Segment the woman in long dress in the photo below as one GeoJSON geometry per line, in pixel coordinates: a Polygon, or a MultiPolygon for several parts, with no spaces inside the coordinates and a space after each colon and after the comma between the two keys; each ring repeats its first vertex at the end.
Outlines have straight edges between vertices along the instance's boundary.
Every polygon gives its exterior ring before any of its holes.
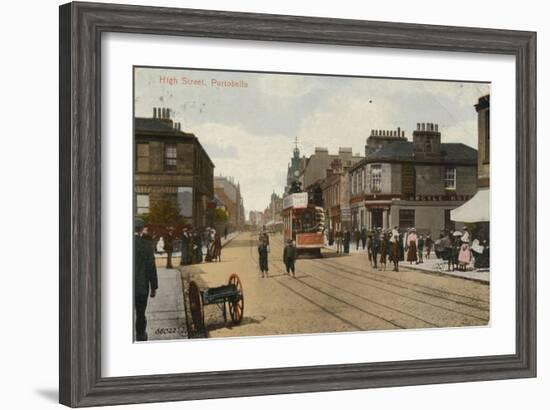
{"type": "Polygon", "coordinates": [[[458,261],[459,267],[458,265],[459,270],[464,271],[465,271],[471,260],[471,252],[468,243],[464,242],[463,242],[460,248],[458,256],[458,261]]]}
{"type": "Polygon", "coordinates": [[[407,237],[407,249],[408,247],[407,256],[407,261],[409,261],[412,265],[412,263],[417,261],[417,236],[415,228],[412,228],[407,237]]]}
{"type": "Polygon", "coordinates": [[[380,266],[379,270],[381,270],[385,271],[386,269],[386,264],[388,252],[389,244],[385,233],[381,233],[380,246],[380,266]]]}
{"type": "Polygon", "coordinates": [[[213,260],[217,262],[221,262],[221,249],[222,251],[221,237],[220,235],[217,231],[214,236],[213,249],[213,260]]]}

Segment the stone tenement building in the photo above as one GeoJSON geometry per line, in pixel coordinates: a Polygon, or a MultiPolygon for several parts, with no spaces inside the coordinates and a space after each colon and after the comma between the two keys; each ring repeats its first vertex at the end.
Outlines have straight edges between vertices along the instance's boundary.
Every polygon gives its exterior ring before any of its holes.
{"type": "Polygon", "coordinates": [[[149,213],[151,206],[162,200],[172,201],[178,208],[182,216],[195,227],[202,227],[210,224],[212,216],[210,211],[216,206],[211,206],[214,197],[213,180],[214,165],[206,152],[195,135],[181,131],[181,124],[173,122],[170,116],[170,109],[164,108],[153,108],[153,118],[135,117],[135,171],[134,175],[135,203],[135,211],[137,215],[149,213]]]}
{"type": "Polygon", "coordinates": [[[460,143],[441,143],[441,135],[437,124],[418,123],[413,135],[413,141],[407,140],[401,130],[372,130],[366,145],[366,158],[353,166],[350,171],[351,195],[350,203],[353,228],[367,227],[369,229],[375,227],[387,228],[397,226],[404,228],[414,227],[422,233],[438,234],[441,229],[454,227],[449,212],[471,198],[477,191],[477,150],[460,143]]]}
{"type": "Polygon", "coordinates": [[[326,170],[326,177],[321,183],[323,202],[323,206],[327,223],[326,227],[333,236],[335,231],[345,228],[349,228],[349,218],[350,188],[349,184],[350,180],[349,176],[350,162],[344,166],[341,160],[337,158],[332,161],[330,165],[326,170]]]}

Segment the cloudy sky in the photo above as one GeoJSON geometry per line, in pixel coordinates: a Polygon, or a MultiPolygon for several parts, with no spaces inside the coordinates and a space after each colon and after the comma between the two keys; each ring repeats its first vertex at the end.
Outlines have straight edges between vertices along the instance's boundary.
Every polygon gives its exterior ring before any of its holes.
{"type": "Polygon", "coordinates": [[[365,78],[213,71],[187,69],[135,68],[135,116],[152,117],[153,107],[170,107],[174,121],[182,123],[182,130],[195,134],[214,162],[216,175],[232,176],[240,182],[246,210],[262,210],[267,206],[271,192],[282,194],[286,181],[286,174],[296,137],[302,155],[310,156],[316,147],[327,147],[330,153],[336,153],[339,147],[352,147],[354,153],[364,154],[364,146],[371,129],[403,129],[407,138],[412,141],[412,132],[418,122],[437,123],[442,134],[442,142],[462,142],[477,149],[477,117],[473,106],[479,97],[489,93],[489,84],[476,83],[365,78]],[[241,87],[230,86],[239,83],[241,87]]]}

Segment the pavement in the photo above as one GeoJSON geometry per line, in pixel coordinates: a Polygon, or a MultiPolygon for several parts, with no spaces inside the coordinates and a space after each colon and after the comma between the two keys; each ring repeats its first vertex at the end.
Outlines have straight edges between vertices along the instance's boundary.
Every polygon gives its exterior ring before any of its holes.
{"type": "MultiPolygon", "coordinates": [[[[155,298],[149,298],[146,312],[147,320],[148,341],[161,340],[166,340],[188,338],[188,328],[186,320],[185,298],[184,289],[186,289],[185,278],[177,267],[181,253],[176,251],[172,257],[173,269],[166,269],[166,254],[155,254],[159,287],[155,298]]],[[[222,247],[225,246],[238,236],[239,232],[235,232],[222,239],[222,247]]]]}
{"type": "Polygon", "coordinates": [[[149,298],[146,312],[148,340],[166,340],[187,338],[187,330],[183,292],[183,285],[181,275],[179,269],[168,269],[161,267],[157,267],[157,273],[159,282],[159,286],[155,298],[149,298]]]}
{"type": "MultiPolygon", "coordinates": [[[[490,270],[476,270],[472,264],[468,267],[466,271],[460,271],[456,270],[452,271],[447,271],[448,263],[441,259],[435,258],[435,254],[432,254],[430,259],[424,258],[424,262],[419,264],[411,264],[408,262],[400,262],[400,267],[406,267],[407,269],[411,269],[439,275],[447,275],[453,277],[461,278],[487,284],[490,283],[490,270]]],[[[350,246],[350,254],[365,253],[366,255],[366,248],[364,251],[361,245],[358,250],[354,242],[350,246]]],[[[336,252],[336,245],[329,246],[325,244],[325,248],[336,252]]]]}

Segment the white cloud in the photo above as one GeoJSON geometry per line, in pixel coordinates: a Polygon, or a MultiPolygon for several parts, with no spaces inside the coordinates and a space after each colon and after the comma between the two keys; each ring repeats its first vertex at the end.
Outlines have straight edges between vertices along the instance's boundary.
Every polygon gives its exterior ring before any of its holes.
{"type": "Polygon", "coordinates": [[[381,98],[371,102],[368,98],[357,98],[342,93],[335,96],[319,110],[304,118],[298,134],[300,145],[304,149],[304,154],[308,155],[312,153],[315,147],[324,147],[329,149],[329,153],[337,153],[339,147],[351,147],[354,153],[364,154],[364,146],[371,129],[396,129],[399,125],[396,117],[392,115],[393,102],[381,98]]]}
{"type": "Polygon", "coordinates": [[[246,210],[263,210],[269,203],[271,194],[273,190],[280,195],[284,188],[286,181],[287,164],[290,159],[291,151],[290,137],[282,135],[275,135],[260,138],[245,131],[239,127],[215,123],[198,125],[189,130],[195,134],[204,147],[213,146],[217,147],[222,151],[230,150],[237,153],[231,157],[226,156],[218,157],[211,154],[211,158],[215,165],[215,175],[233,176],[240,184],[246,210]]]}
{"type": "Polygon", "coordinates": [[[260,91],[270,96],[285,98],[293,98],[300,97],[311,92],[317,85],[317,78],[313,77],[294,75],[267,75],[265,76],[259,77],[258,83],[260,91]]]}

